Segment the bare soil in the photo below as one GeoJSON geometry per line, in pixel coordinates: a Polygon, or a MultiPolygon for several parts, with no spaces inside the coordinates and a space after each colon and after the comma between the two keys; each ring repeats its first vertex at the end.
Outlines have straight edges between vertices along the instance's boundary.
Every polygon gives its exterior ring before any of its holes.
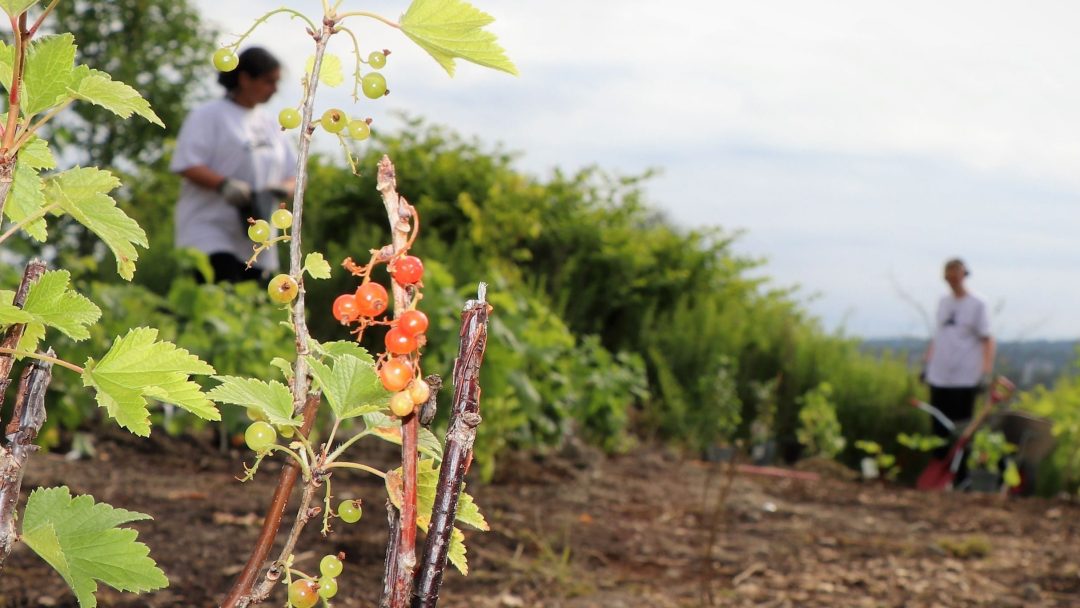
{"type": "MultiPolygon", "coordinates": [[[[610,459],[580,451],[573,457],[517,456],[500,463],[500,474],[493,484],[470,486],[493,528],[489,533],[468,533],[470,576],[448,573],[440,605],[453,608],[770,606],[775,607],[1080,607],[1080,506],[1071,502],[946,493],[931,494],[826,476],[818,482],[736,476],[723,504],[717,500],[729,478],[723,466],[682,459],[661,449],[646,449],[610,459]]],[[[99,440],[95,458],[72,462],[57,454],[37,454],[30,462],[25,487],[65,485],[116,506],[150,513],[156,520],[135,525],[172,582],[168,589],[143,597],[102,588],[98,605],[121,607],[214,607],[248,556],[277,473],[272,463],[247,485],[236,482],[245,454],[216,452],[197,440],[159,437],[144,441],[115,436],[99,440]]],[[[340,525],[327,540],[310,525],[296,560],[298,568],[315,572],[321,555],[340,550],[348,555],[335,607],[368,607],[377,604],[387,528],[380,480],[356,474],[334,479],[337,496],[365,498],[365,516],[357,526],[340,525]]],[[[62,578],[22,546],[9,559],[0,581],[0,607],[76,606],[62,578]]],[[[267,605],[284,605],[284,585],[267,605]]],[[[378,453],[373,458],[389,464],[390,453],[378,453]]]]}

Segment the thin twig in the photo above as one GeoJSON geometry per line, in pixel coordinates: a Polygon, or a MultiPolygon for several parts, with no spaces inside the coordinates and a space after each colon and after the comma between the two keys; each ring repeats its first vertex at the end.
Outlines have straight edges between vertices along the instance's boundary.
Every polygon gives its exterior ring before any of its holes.
{"type": "MultiPolygon", "coordinates": [[[[400,512],[399,536],[397,540],[396,555],[387,554],[387,559],[394,562],[388,565],[390,576],[390,595],[382,597],[382,605],[388,608],[405,608],[409,602],[416,563],[415,547],[416,539],[416,524],[418,437],[419,422],[414,411],[402,419],[402,463],[403,497],[400,512]]],[[[415,237],[413,222],[415,210],[396,190],[396,177],[393,165],[385,154],[378,164],[377,188],[381,194],[391,230],[393,253],[394,258],[406,251],[411,241],[410,236],[415,237]]],[[[402,285],[392,281],[395,319],[409,309],[410,299],[409,293],[402,285]]]]}
{"type": "MultiPolygon", "coordinates": [[[[19,540],[15,524],[18,503],[25,467],[29,457],[37,448],[33,442],[46,418],[44,397],[51,378],[52,364],[46,361],[34,361],[27,366],[22,375],[16,400],[17,418],[13,418],[6,436],[6,443],[0,450],[0,571],[14,544],[19,540]]],[[[49,355],[53,354],[50,348],[49,355]]]]}
{"type": "Polygon", "coordinates": [[[486,285],[481,283],[477,299],[468,302],[463,312],[459,352],[454,369],[454,397],[429,532],[426,539],[423,555],[411,606],[415,608],[435,608],[444,573],[463,480],[472,460],[476,429],[481,421],[479,372],[486,349],[489,306],[486,300],[486,285]]]}
{"type": "MultiPolygon", "coordinates": [[[[314,513],[311,506],[315,493],[319,485],[312,479],[305,487],[293,526],[287,539],[278,557],[268,571],[266,577],[250,594],[251,601],[255,603],[261,602],[267,598],[280,577],[282,564],[286,563],[289,557],[293,552],[302,530],[311,519],[318,515],[319,507],[314,508],[314,513]]],[[[241,602],[241,606],[247,605],[241,602]]]]}
{"type": "MultiPolygon", "coordinates": [[[[37,281],[44,273],[46,269],[45,262],[38,260],[33,260],[26,265],[20,285],[14,297],[13,305],[20,308],[24,305],[31,284],[37,281]]],[[[0,354],[0,404],[10,382],[10,374],[14,361],[14,354],[0,354]]],[[[22,338],[26,324],[14,324],[8,328],[0,342],[0,348],[15,349],[22,338]]]]}

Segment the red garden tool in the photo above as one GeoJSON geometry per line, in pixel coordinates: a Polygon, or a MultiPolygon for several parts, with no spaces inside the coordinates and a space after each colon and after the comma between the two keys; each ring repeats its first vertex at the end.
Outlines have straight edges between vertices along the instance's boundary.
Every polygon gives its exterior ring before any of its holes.
{"type": "Polygon", "coordinates": [[[963,432],[955,441],[944,458],[932,460],[920,475],[916,483],[916,487],[921,490],[945,490],[951,488],[962,461],[964,450],[977,430],[992,412],[997,404],[1004,402],[1011,396],[1015,389],[1015,385],[1005,377],[999,376],[993,383],[989,392],[986,406],[972,419],[963,432]]]}

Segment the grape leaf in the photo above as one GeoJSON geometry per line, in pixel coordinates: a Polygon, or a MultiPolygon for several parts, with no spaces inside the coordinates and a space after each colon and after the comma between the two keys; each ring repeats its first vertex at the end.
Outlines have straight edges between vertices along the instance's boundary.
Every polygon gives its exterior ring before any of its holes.
{"type": "MultiPolygon", "coordinates": [[[[14,172],[12,188],[4,212],[11,221],[17,223],[40,211],[45,204],[44,182],[39,173],[40,169],[51,169],[55,167],[56,162],[45,141],[34,137],[20,149],[14,172]]],[[[40,243],[46,239],[46,224],[44,217],[30,222],[21,229],[40,243]]]]}
{"type": "Polygon", "coordinates": [[[359,358],[346,354],[332,357],[333,369],[312,356],[308,358],[312,376],[319,387],[335,415],[342,420],[376,412],[387,407],[390,395],[383,386],[373,365],[359,358]]]}
{"type": "MultiPolygon", "coordinates": [[[[384,440],[401,446],[402,440],[401,423],[399,419],[395,419],[382,412],[363,415],[365,425],[375,435],[384,440]]],[[[443,450],[441,442],[429,429],[421,427],[418,433],[418,452],[437,461],[441,461],[443,457],[443,450]]]]}
{"type": "MultiPolygon", "coordinates": [[[[417,525],[424,533],[428,531],[432,515],[440,470],[434,460],[422,459],[418,462],[417,475],[417,525]]],[[[463,523],[482,531],[490,530],[489,526],[470,495],[465,492],[463,483],[459,497],[455,521],[463,523]]],[[[451,535],[449,558],[452,564],[464,575],[468,575],[468,567],[464,542],[464,534],[455,526],[451,535]]],[[[400,509],[403,497],[401,468],[388,473],[385,482],[389,498],[394,505],[400,509]]]]}
{"type": "MultiPolygon", "coordinates": [[[[319,80],[321,83],[331,87],[338,87],[344,82],[344,78],[341,59],[336,55],[330,53],[326,53],[320,66],[319,80]]],[[[311,74],[314,66],[315,56],[309,56],[306,63],[305,70],[305,74],[311,74]]]]}
{"type": "Polygon", "coordinates": [[[331,267],[322,254],[317,252],[312,252],[306,256],[303,270],[307,272],[312,278],[319,279],[327,279],[331,277],[331,267]]]}
{"type": "Polygon", "coordinates": [[[99,581],[121,591],[144,592],[167,587],[168,579],[149,555],[149,547],[137,541],[138,533],[134,529],[117,527],[121,524],[153,518],[145,514],[112,507],[104,503],[95,503],[93,497],[86,495],[72,497],[67,487],[34,490],[28,498],[24,513],[22,539],[26,545],[57,570],[74,592],[81,608],[93,608],[97,606],[95,595],[99,581]]]}
{"type": "Polygon", "coordinates": [[[402,32],[426,51],[453,77],[455,70],[455,58],[460,58],[473,63],[517,75],[518,71],[497,42],[495,34],[481,29],[493,22],[494,18],[462,0],[414,0],[399,22],[402,32]]]}
{"type": "Polygon", "coordinates": [[[54,106],[68,95],[68,88],[72,82],[76,49],[73,35],[68,33],[43,37],[34,41],[28,50],[23,82],[23,96],[21,108],[24,116],[32,116],[54,106]]]}
{"type": "Polygon", "coordinates": [[[24,305],[22,309],[33,316],[33,320],[47,326],[56,328],[75,341],[80,341],[91,337],[87,327],[97,322],[101,315],[101,310],[89,299],[69,289],[70,272],[63,270],[45,272],[40,278],[30,286],[24,305]]]}
{"type": "Polygon", "coordinates": [[[148,436],[150,432],[149,415],[147,408],[148,398],[174,404],[202,418],[209,420],[220,420],[220,412],[189,376],[214,374],[214,369],[197,357],[171,343],[156,341],[158,330],[143,327],[130,330],[125,336],[116,338],[110,349],[98,362],[88,358],[82,376],[84,386],[96,388],[96,399],[120,425],[137,435],[148,436]]]}
{"type": "Polygon", "coordinates": [[[122,118],[128,118],[134,113],[159,126],[164,127],[165,125],[138,91],[124,83],[112,80],[108,73],[90,69],[88,74],[79,81],[69,92],[74,97],[100,106],[122,118]]]}
{"type": "Polygon", "coordinates": [[[287,386],[277,381],[265,382],[255,379],[243,378],[231,376],[213,376],[222,383],[210,391],[207,396],[214,401],[257,409],[265,415],[272,425],[300,427],[303,420],[298,416],[293,417],[293,395],[287,386]]]}
{"type": "Polygon", "coordinates": [[[117,270],[122,277],[130,281],[133,277],[138,254],[135,244],[148,249],[146,234],[138,224],[117,207],[114,199],[107,194],[121,184],[110,172],[94,168],[74,168],[57,175],[49,182],[46,191],[47,200],[58,202],[60,207],[104,241],[112,251],[117,261],[117,270]]]}
{"type": "Polygon", "coordinates": [[[0,0],[0,7],[13,18],[25,11],[32,6],[36,4],[40,0],[0,0]]]}

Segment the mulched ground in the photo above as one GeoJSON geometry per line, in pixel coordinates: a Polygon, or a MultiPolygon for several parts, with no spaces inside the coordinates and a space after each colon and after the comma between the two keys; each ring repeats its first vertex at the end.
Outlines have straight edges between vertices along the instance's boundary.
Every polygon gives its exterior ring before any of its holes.
{"type": "MultiPolygon", "coordinates": [[[[919,493],[914,490],[826,477],[818,482],[736,476],[722,505],[717,501],[729,479],[723,466],[682,459],[662,449],[644,449],[609,460],[581,450],[573,457],[518,456],[502,462],[495,484],[470,486],[493,528],[490,533],[469,533],[470,577],[449,573],[439,606],[454,608],[584,607],[968,607],[1023,607],[1080,606],[1080,505],[1065,500],[1011,499],[981,495],[919,493]]],[[[64,484],[117,506],[150,513],[156,520],[135,525],[172,582],[168,590],[136,597],[102,589],[98,605],[124,607],[214,607],[247,557],[277,474],[269,465],[250,483],[236,482],[244,453],[223,454],[195,441],[156,437],[146,442],[115,436],[100,440],[96,458],[74,462],[55,454],[38,454],[31,460],[25,486],[64,484]]],[[[379,594],[386,529],[380,481],[357,474],[335,478],[335,494],[365,498],[365,518],[356,526],[341,526],[326,540],[311,526],[301,543],[296,566],[314,572],[322,554],[342,550],[349,556],[334,607],[373,607],[379,594]]],[[[10,558],[0,579],[0,607],[76,606],[62,579],[22,546],[10,558]]],[[[370,458],[387,464],[392,454],[381,451],[370,458]]],[[[283,589],[267,605],[284,605],[283,589]]]]}

